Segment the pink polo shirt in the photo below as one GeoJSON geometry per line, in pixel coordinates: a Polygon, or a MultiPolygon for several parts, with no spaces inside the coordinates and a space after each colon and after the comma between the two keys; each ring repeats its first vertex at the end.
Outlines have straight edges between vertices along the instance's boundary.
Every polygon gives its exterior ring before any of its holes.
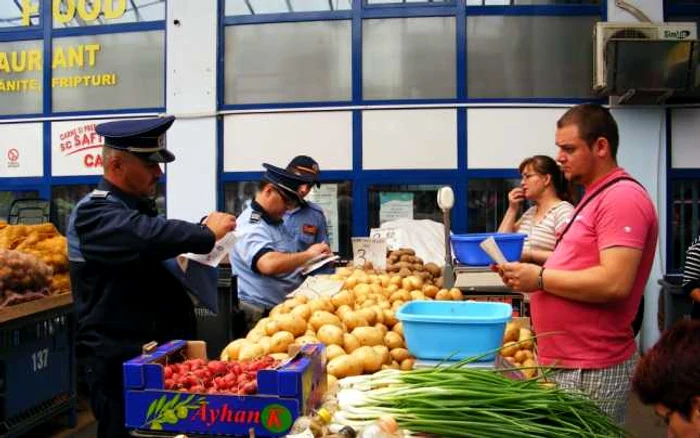
{"type": "MultiPolygon", "coordinates": [[[[574,271],[589,268],[600,264],[599,252],[610,247],[626,247],[641,249],[643,254],[631,292],[624,300],[602,304],[590,304],[559,297],[543,291],[537,291],[531,295],[532,322],[538,335],[553,332],[561,333],[538,338],[539,361],[544,365],[556,364],[563,367],[588,369],[609,367],[624,362],[635,352],[636,347],[631,326],[653,263],[658,233],[658,221],[653,203],[644,189],[632,181],[619,181],[608,187],[594,198],[579,212],[570,228],[545,264],[546,268],[574,271]]],[[[584,199],[608,181],[621,176],[630,176],[619,167],[587,189],[584,199]]]]}

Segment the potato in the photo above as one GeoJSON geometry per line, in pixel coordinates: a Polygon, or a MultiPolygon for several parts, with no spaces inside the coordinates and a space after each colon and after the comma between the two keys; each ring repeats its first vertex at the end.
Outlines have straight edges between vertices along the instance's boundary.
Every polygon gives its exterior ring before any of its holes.
{"type": "Polygon", "coordinates": [[[457,301],[462,301],[463,299],[463,295],[460,289],[456,288],[453,288],[448,291],[452,300],[457,301]]]}
{"type": "Polygon", "coordinates": [[[413,369],[415,363],[415,359],[411,358],[407,358],[400,363],[400,369],[404,371],[409,371],[413,369]]]}
{"type": "Polygon", "coordinates": [[[240,349],[249,342],[245,339],[238,339],[231,342],[226,346],[222,352],[221,356],[221,360],[238,360],[240,349]]]}
{"type": "Polygon", "coordinates": [[[377,305],[374,306],[370,308],[375,312],[375,324],[379,324],[384,323],[384,312],[382,308],[377,305]]]}
{"type": "Polygon", "coordinates": [[[404,265],[405,263],[405,267],[401,267],[398,274],[402,277],[407,277],[411,275],[412,275],[412,271],[408,268],[408,263],[402,262],[400,262],[399,265],[403,263],[404,265]]]}
{"type": "Polygon", "coordinates": [[[410,292],[411,300],[414,301],[421,300],[425,300],[426,298],[422,291],[418,290],[414,290],[410,292]]]}
{"type": "Polygon", "coordinates": [[[354,303],[354,297],[353,293],[347,290],[342,290],[336,294],[331,297],[331,301],[333,305],[337,308],[343,305],[350,305],[354,303]]]}
{"type": "Polygon", "coordinates": [[[398,321],[395,315],[394,311],[390,310],[391,309],[386,309],[383,311],[384,315],[384,324],[389,328],[393,327],[398,321]]]}
{"type": "Polygon", "coordinates": [[[398,334],[394,332],[387,332],[383,340],[385,346],[392,350],[398,348],[404,348],[404,341],[402,337],[398,334]]]}
{"type": "Polygon", "coordinates": [[[340,276],[346,277],[350,276],[352,272],[349,268],[345,267],[337,267],[335,273],[336,274],[340,276]]]}
{"type": "Polygon", "coordinates": [[[431,298],[435,298],[435,297],[439,290],[436,286],[432,285],[424,285],[423,289],[423,293],[426,297],[431,298]]]}
{"type": "Polygon", "coordinates": [[[533,342],[533,338],[532,333],[529,329],[525,328],[520,328],[518,341],[521,348],[530,349],[534,348],[533,342]]]}
{"type": "Polygon", "coordinates": [[[343,329],[333,324],[327,324],[320,327],[317,333],[317,338],[322,342],[327,345],[335,344],[340,346],[343,345],[343,336],[344,332],[343,329]]]}
{"type": "Polygon", "coordinates": [[[390,364],[392,359],[391,358],[389,348],[388,348],[384,345],[379,345],[371,347],[382,357],[382,363],[388,365],[390,364]]]}
{"type": "Polygon", "coordinates": [[[399,370],[400,368],[400,363],[394,360],[392,360],[391,365],[390,363],[389,368],[399,370]]]}
{"type": "Polygon", "coordinates": [[[519,362],[523,362],[528,359],[526,352],[529,350],[518,350],[513,356],[514,359],[519,362]]]}
{"type": "Polygon", "coordinates": [[[308,302],[308,304],[312,312],[312,316],[315,311],[323,310],[324,306],[323,300],[319,299],[314,299],[308,302]]]}
{"type": "Polygon", "coordinates": [[[358,375],[362,374],[363,368],[363,364],[358,360],[350,355],[342,355],[344,356],[339,356],[330,361],[327,366],[327,373],[339,379],[346,377],[358,375]]]}
{"type": "Polygon", "coordinates": [[[359,283],[353,288],[353,292],[357,295],[365,295],[370,293],[371,289],[369,285],[365,283],[359,283]]]}
{"type": "Polygon", "coordinates": [[[338,379],[334,376],[330,374],[327,374],[327,387],[330,391],[330,389],[334,389],[337,384],[338,379]]]}
{"type": "Polygon", "coordinates": [[[433,281],[433,284],[438,288],[442,288],[444,283],[443,277],[441,276],[439,277],[433,281]]]}
{"type": "Polygon", "coordinates": [[[271,341],[271,337],[266,336],[262,338],[256,343],[262,347],[263,347],[264,353],[265,354],[267,354],[271,353],[272,343],[271,341]]]}
{"type": "Polygon", "coordinates": [[[395,312],[399,310],[405,303],[403,300],[396,300],[398,301],[394,301],[392,304],[391,310],[395,312]]]}
{"type": "Polygon", "coordinates": [[[307,304],[302,304],[291,310],[290,314],[294,316],[294,317],[302,319],[306,321],[309,319],[312,313],[311,307],[307,304]]]}
{"type": "Polygon", "coordinates": [[[300,305],[303,304],[301,301],[296,298],[292,298],[287,300],[282,303],[282,306],[286,308],[291,312],[291,310],[300,305]]]}
{"type": "Polygon", "coordinates": [[[400,286],[402,283],[402,277],[398,275],[395,275],[390,278],[389,283],[391,285],[400,286]]]}
{"type": "Polygon", "coordinates": [[[431,262],[424,265],[424,269],[435,277],[437,277],[441,275],[442,274],[442,270],[439,266],[434,263],[431,262]]]}
{"type": "Polygon", "coordinates": [[[271,322],[271,318],[267,317],[260,319],[256,324],[254,328],[260,330],[264,332],[265,330],[266,325],[270,320],[271,322]]]}
{"type": "Polygon", "coordinates": [[[295,338],[291,332],[286,331],[282,331],[274,334],[271,338],[271,344],[270,353],[287,353],[289,345],[293,343],[295,338]]]}
{"type": "Polygon", "coordinates": [[[290,356],[286,353],[272,353],[268,355],[276,360],[281,361],[287,360],[289,357],[290,356]]]}
{"type": "Polygon", "coordinates": [[[353,307],[354,303],[350,305],[342,305],[336,309],[335,314],[337,316],[342,320],[345,314],[349,312],[353,312],[353,307]]]}
{"type": "Polygon", "coordinates": [[[294,344],[301,345],[319,343],[319,341],[315,336],[311,336],[305,335],[300,337],[299,337],[294,340],[294,344]]]}
{"type": "Polygon", "coordinates": [[[437,293],[435,297],[436,300],[447,301],[453,300],[448,290],[446,289],[442,289],[437,292],[437,293]]]}
{"type": "Polygon", "coordinates": [[[361,344],[357,337],[351,334],[345,333],[343,336],[343,348],[348,354],[353,352],[353,351],[361,346],[361,344]]]}
{"type": "Polygon", "coordinates": [[[279,324],[276,319],[271,319],[265,324],[264,328],[264,332],[265,332],[267,336],[271,336],[280,331],[281,331],[280,325],[279,324]]]}
{"type": "Polygon", "coordinates": [[[372,325],[376,324],[377,314],[373,309],[368,308],[364,308],[357,311],[356,314],[367,322],[367,325],[372,325]]]}
{"type": "Polygon", "coordinates": [[[512,357],[519,350],[519,346],[514,342],[507,342],[501,347],[500,352],[501,356],[508,357],[512,357]]]}
{"type": "Polygon", "coordinates": [[[329,361],[334,359],[335,358],[346,354],[346,353],[342,347],[338,345],[332,344],[327,346],[326,353],[327,358],[329,361]]]}
{"type": "Polygon", "coordinates": [[[411,298],[410,293],[403,289],[399,289],[390,296],[389,300],[392,302],[399,301],[397,300],[405,301],[409,301],[411,298]]]}
{"type": "Polygon", "coordinates": [[[335,315],[329,312],[321,310],[317,310],[310,316],[309,322],[315,331],[318,331],[323,325],[330,324],[337,325],[338,327],[342,327],[342,323],[340,319],[335,315]]]}
{"type": "Polygon", "coordinates": [[[410,354],[408,350],[405,348],[396,348],[391,350],[390,351],[390,355],[392,359],[400,363],[404,361],[405,359],[410,358],[410,354]]]}
{"type": "Polygon", "coordinates": [[[359,314],[359,312],[348,311],[342,316],[342,321],[348,331],[352,331],[357,327],[367,326],[369,325],[368,321],[359,314]]]}
{"type": "Polygon", "coordinates": [[[384,274],[383,274],[379,276],[380,284],[383,288],[385,288],[390,285],[390,278],[388,275],[384,274]]]}
{"type": "Polygon", "coordinates": [[[537,366],[536,362],[532,359],[527,359],[522,363],[522,367],[521,371],[526,378],[534,378],[537,372],[537,366]]]}
{"type": "Polygon", "coordinates": [[[343,289],[348,290],[353,290],[358,283],[357,277],[351,277],[353,276],[349,277],[344,280],[343,289]]]}
{"type": "Polygon", "coordinates": [[[409,276],[408,279],[410,283],[411,287],[411,289],[416,290],[422,290],[424,283],[423,278],[419,276],[409,276]]]}
{"type": "Polygon", "coordinates": [[[362,363],[364,373],[373,373],[380,370],[383,362],[383,357],[378,353],[371,347],[367,346],[363,346],[352,352],[351,356],[362,363]]]}
{"type": "Polygon", "coordinates": [[[358,327],[351,332],[359,340],[361,345],[368,346],[381,345],[383,341],[383,336],[381,330],[377,328],[373,327],[358,327]]]}
{"type": "Polygon", "coordinates": [[[251,343],[256,343],[262,338],[266,336],[267,336],[266,333],[259,330],[253,329],[247,334],[246,339],[247,340],[251,343]]]}
{"type": "Polygon", "coordinates": [[[392,331],[402,336],[403,337],[404,335],[403,326],[402,322],[398,322],[397,325],[396,323],[392,329],[392,331]]]}
{"type": "Polygon", "coordinates": [[[389,330],[388,330],[387,326],[381,323],[378,323],[373,326],[378,329],[382,332],[382,336],[385,336],[389,330]]]}
{"type": "Polygon", "coordinates": [[[517,326],[512,322],[508,322],[506,325],[503,341],[503,343],[510,342],[514,342],[518,341],[519,335],[519,330],[517,326]]]}
{"type": "Polygon", "coordinates": [[[307,327],[306,321],[300,318],[296,317],[291,314],[281,314],[283,315],[278,315],[274,318],[277,322],[279,326],[280,330],[285,331],[292,333],[294,337],[302,335],[306,331],[307,327]]]}
{"type": "Polygon", "coordinates": [[[385,293],[386,293],[390,294],[387,296],[387,298],[391,296],[394,292],[398,291],[401,288],[397,285],[391,284],[385,288],[385,293]]]}
{"type": "Polygon", "coordinates": [[[252,360],[265,355],[264,349],[261,345],[255,344],[246,344],[241,347],[238,358],[241,361],[252,360]]]}

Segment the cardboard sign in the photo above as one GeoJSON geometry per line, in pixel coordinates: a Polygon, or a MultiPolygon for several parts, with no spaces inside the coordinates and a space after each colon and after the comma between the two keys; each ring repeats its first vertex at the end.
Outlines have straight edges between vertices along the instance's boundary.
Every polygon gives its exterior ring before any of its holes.
{"type": "Polygon", "coordinates": [[[366,264],[365,263],[370,262],[375,269],[386,269],[387,240],[383,238],[374,239],[376,238],[352,237],[353,257],[353,265],[360,267],[366,264]]]}

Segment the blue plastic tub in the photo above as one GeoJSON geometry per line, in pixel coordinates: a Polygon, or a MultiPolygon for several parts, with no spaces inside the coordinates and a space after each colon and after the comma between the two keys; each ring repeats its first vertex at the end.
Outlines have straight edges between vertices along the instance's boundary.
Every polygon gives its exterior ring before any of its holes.
{"type": "Polygon", "coordinates": [[[459,263],[466,265],[477,266],[487,266],[494,263],[488,255],[479,246],[482,241],[489,237],[493,236],[507,261],[516,261],[520,260],[523,246],[526,235],[521,233],[475,233],[473,234],[459,234],[451,236],[451,241],[455,255],[459,263]]]}
{"type": "MultiPolygon", "coordinates": [[[[407,346],[412,355],[420,359],[443,360],[447,358],[456,360],[480,355],[501,347],[506,323],[512,317],[512,307],[506,303],[486,302],[412,301],[401,307],[395,316],[402,322],[407,346]]],[[[495,352],[480,359],[481,361],[494,360],[495,352]]]]}

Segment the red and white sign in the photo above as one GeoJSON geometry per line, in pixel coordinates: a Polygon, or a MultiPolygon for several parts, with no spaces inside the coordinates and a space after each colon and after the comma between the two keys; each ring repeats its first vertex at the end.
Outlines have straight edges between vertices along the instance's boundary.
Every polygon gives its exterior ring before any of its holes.
{"type": "Polygon", "coordinates": [[[52,123],[52,140],[51,144],[52,158],[52,176],[61,176],[101,175],[103,171],[102,162],[102,150],[104,143],[103,138],[95,132],[95,126],[108,120],[81,120],[52,123]]]}
{"type": "Polygon", "coordinates": [[[0,125],[0,177],[37,177],[43,175],[43,125],[40,123],[27,123],[23,124],[10,124],[0,125]]]}

